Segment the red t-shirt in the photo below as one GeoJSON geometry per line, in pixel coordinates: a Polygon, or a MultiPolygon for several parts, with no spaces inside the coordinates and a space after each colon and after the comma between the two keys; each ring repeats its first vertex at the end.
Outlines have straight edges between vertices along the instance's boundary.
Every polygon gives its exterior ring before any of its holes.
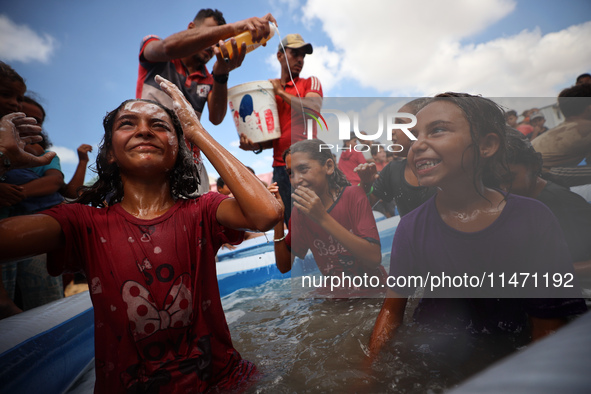
{"type": "Polygon", "coordinates": [[[358,185],[360,182],[360,177],[354,170],[358,165],[367,162],[362,152],[355,151],[352,147],[351,151],[346,150],[342,152],[338,163],[338,167],[345,175],[348,181],[353,185],[358,185]]]}
{"type": "MultiPolygon", "coordinates": [[[[355,257],[339,242],[332,237],[329,233],[311,219],[297,209],[293,209],[289,224],[289,231],[285,239],[286,244],[293,254],[303,259],[308,250],[312,251],[315,261],[323,275],[341,276],[342,273],[352,276],[356,275],[363,276],[363,274],[385,277],[385,270],[381,266],[373,270],[368,270],[356,261],[355,257]]],[[[362,188],[357,186],[350,186],[345,188],[335,202],[327,211],[338,223],[354,234],[373,243],[380,244],[378,232],[370,204],[362,188]]]]}
{"type": "Polygon", "coordinates": [[[244,233],[221,226],[216,219],[217,208],[226,197],[217,193],[209,193],[195,199],[180,200],[162,216],[151,220],[141,220],[128,213],[118,204],[108,208],[100,209],[78,204],[61,205],[43,212],[57,220],[60,224],[66,241],[64,250],[70,258],[57,260],[50,256],[47,269],[53,274],[68,270],[83,270],[87,277],[94,309],[96,383],[95,392],[112,393],[124,391],[153,392],[201,392],[212,386],[225,383],[228,378],[233,379],[237,369],[243,370],[244,362],[233,346],[221,303],[216,276],[215,255],[222,243],[240,243],[244,233]]]}
{"type": "MultiPolygon", "coordinates": [[[[280,138],[273,140],[273,167],[286,166],[282,157],[284,152],[294,143],[306,139],[305,128],[305,121],[301,107],[295,107],[293,117],[292,114],[292,107],[279,96],[275,95],[276,100],[281,129],[281,134],[280,138]]],[[[312,77],[305,79],[299,77],[294,79],[295,85],[290,81],[286,84],[285,91],[290,94],[296,96],[304,97],[311,92],[316,93],[323,97],[322,87],[317,77],[312,77]]],[[[316,128],[314,123],[314,139],[316,136],[316,128]]],[[[308,112],[305,108],[303,112],[308,112]]]]}

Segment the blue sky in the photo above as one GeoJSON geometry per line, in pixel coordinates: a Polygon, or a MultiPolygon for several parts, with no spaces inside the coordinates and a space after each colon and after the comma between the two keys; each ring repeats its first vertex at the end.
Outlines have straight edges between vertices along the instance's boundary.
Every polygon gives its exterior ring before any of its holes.
{"type": "MultiPolygon", "coordinates": [[[[164,37],[184,29],[200,8],[219,8],[229,22],[272,12],[278,21],[281,36],[297,32],[314,45],[315,53],[307,58],[302,76],[316,75],[321,79],[326,97],[402,97],[434,94],[451,90],[482,94],[492,97],[547,97],[550,101],[562,88],[572,85],[577,75],[591,71],[591,2],[587,0],[548,1],[522,0],[393,1],[381,0],[304,0],[202,1],[104,0],[100,2],[22,0],[3,5],[0,13],[0,59],[10,64],[26,79],[28,88],[39,96],[48,114],[45,126],[62,160],[62,168],[68,181],[77,165],[76,148],[83,143],[97,145],[102,136],[102,117],[125,99],[134,97],[137,76],[139,43],[145,35],[154,34],[164,37]]],[[[279,40],[275,36],[267,48],[260,48],[248,55],[241,67],[230,74],[229,86],[276,77],[280,74],[274,51],[279,40]]],[[[238,139],[233,122],[228,116],[220,126],[212,126],[204,115],[204,126],[237,157],[260,173],[271,171],[271,151],[257,156],[237,149],[238,139]]],[[[208,163],[210,174],[215,172],[208,163]]]]}

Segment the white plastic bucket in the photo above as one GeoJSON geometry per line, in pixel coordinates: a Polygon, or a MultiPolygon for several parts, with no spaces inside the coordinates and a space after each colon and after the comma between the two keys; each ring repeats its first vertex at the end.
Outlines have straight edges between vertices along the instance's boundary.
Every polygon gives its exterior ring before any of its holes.
{"type": "Polygon", "coordinates": [[[276,102],[272,84],[268,81],[256,81],[238,85],[228,89],[228,100],[232,117],[239,135],[243,133],[251,140],[256,143],[277,139],[281,136],[281,132],[276,102]]]}

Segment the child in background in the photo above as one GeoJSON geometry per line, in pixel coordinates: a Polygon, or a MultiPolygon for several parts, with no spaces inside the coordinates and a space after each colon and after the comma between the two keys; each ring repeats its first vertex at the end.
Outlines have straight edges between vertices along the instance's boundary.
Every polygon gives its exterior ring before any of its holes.
{"type": "Polygon", "coordinates": [[[106,116],[104,123],[105,135],[97,160],[98,181],[84,191],[76,204],[63,204],[40,214],[6,219],[0,223],[0,248],[4,258],[51,252],[55,255],[48,262],[48,270],[53,273],[83,269],[89,282],[95,315],[95,342],[96,392],[203,392],[211,388],[226,390],[236,387],[253,376],[257,367],[242,358],[233,347],[221,304],[215,270],[214,254],[223,242],[239,242],[244,234],[238,229],[249,228],[261,231],[271,228],[281,218],[281,206],[257,179],[203,129],[192,108],[174,84],[156,76],[161,87],[173,100],[174,112],[157,103],[144,100],[128,100],[106,116]],[[197,189],[198,177],[190,152],[183,141],[185,137],[202,151],[234,192],[235,200],[213,192],[194,198],[187,198],[197,189]],[[113,190],[109,206],[105,207],[105,196],[113,190]]]}
{"type": "Polygon", "coordinates": [[[378,233],[372,211],[362,189],[357,186],[350,186],[344,175],[335,164],[330,151],[318,149],[324,142],[317,140],[304,140],[292,145],[285,155],[287,169],[292,185],[295,189],[292,198],[295,207],[289,223],[289,232],[285,237],[283,228],[279,223],[275,228],[275,243],[276,263],[279,270],[283,273],[290,271],[295,255],[303,259],[310,248],[322,275],[335,276],[376,276],[383,280],[386,272],[381,265],[381,252],[378,233]]]}
{"type": "Polygon", "coordinates": [[[359,175],[354,170],[359,164],[368,163],[362,152],[355,150],[355,146],[360,142],[354,132],[351,132],[349,141],[344,141],[344,145],[338,164],[338,169],[343,173],[351,185],[358,185],[360,181],[359,175]]]}
{"type": "MultiPolygon", "coordinates": [[[[495,179],[502,183],[509,175],[505,160],[505,120],[499,107],[487,98],[447,92],[433,99],[417,113],[418,122],[412,131],[417,137],[409,152],[408,162],[421,185],[437,188],[437,193],[424,204],[402,218],[395,234],[391,254],[390,277],[440,275],[444,272],[449,276],[488,272],[528,272],[532,274],[539,270],[556,273],[573,272],[563,235],[553,214],[540,202],[511,194],[507,195],[485,186],[483,179],[495,179]]],[[[445,327],[470,333],[495,333],[513,337],[529,328],[530,338],[536,340],[565,324],[567,317],[587,310],[582,299],[482,298],[426,298],[430,296],[444,296],[450,292],[429,292],[427,287],[414,315],[415,321],[438,328],[445,327]]],[[[370,362],[393,336],[402,322],[408,296],[414,294],[415,286],[389,288],[370,340],[370,362]]],[[[453,295],[468,297],[465,289],[453,295]]],[[[499,288],[500,295],[509,290],[499,288]]]]}
{"type": "Polygon", "coordinates": [[[74,199],[78,197],[80,188],[84,185],[84,181],[89,160],[88,152],[92,152],[92,146],[88,144],[81,144],[77,149],[77,151],[79,162],[75,171],[69,183],[64,186],[60,191],[63,196],[69,199],[74,199]]]}
{"type": "Polygon", "coordinates": [[[388,163],[385,149],[383,146],[373,145],[372,145],[370,151],[371,149],[371,154],[378,174],[381,172],[388,163]]]}
{"type": "Polygon", "coordinates": [[[588,277],[591,264],[591,205],[581,196],[564,187],[544,179],[540,176],[542,171],[542,155],[535,151],[531,143],[527,138],[509,128],[507,132],[507,161],[513,177],[511,182],[502,186],[505,190],[519,195],[536,199],[548,206],[558,220],[564,233],[575,268],[579,274],[583,274],[586,269],[588,277]]]}
{"type": "MultiPolygon", "coordinates": [[[[54,156],[50,164],[44,166],[10,170],[3,175],[0,184],[0,218],[28,214],[49,208],[64,201],[58,191],[64,183],[58,156],[54,156]]],[[[0,319],[47,303],[63,297],[61,277],[53,277],[47,274],[45,267],[46,255],[40,255],[2,265],[0,272],[0,319]]],[[[5,63],[0,63],[0,116],[4,116],[12,112],[19,111],[25,112],[27,116],[36,120],[40,127],[45,116],[45,110],[34,100],[24,96],[26,86],[21,76],[5,63]]],[[[37,143],[24,146],[26,151],[37,156],[45,155],[50,144],[46,134],[42,134],[44,139],[37,143]]]]}
{"type": "MultiPolygon", "coordinates": [[[[405,159],[391,162],[378,174],[377,167],[373,164],[362,164],[356,167],[355,171],[359,176],[361,180],[360,186],[364,189],[367,194],[372,207],[376,205],[380,200],[387,204],[394,201],[401,217],[403,216],[428,200],[435,192],[435,188],[421,186],[406,159],[412,142],[408,136],[401,129],[394,129],[392,142],[401,146],[402,150],[396,155],[405,159]]],[[[420,98],[407,103],[399,109],[399,113],[408,113],[416,115],[420,108],[428,102],[429,98],[420,98]]],[[[395,122],[399,124],[411,122],[409,118],[396,118],[395,122]]]]}
{"type": "Polygon", "coordinates": [[[217,192],[219,193],[227,196],[231,196],[232,193],[221,177],[218,177],[217,182],[216,180],[217,192]]]}

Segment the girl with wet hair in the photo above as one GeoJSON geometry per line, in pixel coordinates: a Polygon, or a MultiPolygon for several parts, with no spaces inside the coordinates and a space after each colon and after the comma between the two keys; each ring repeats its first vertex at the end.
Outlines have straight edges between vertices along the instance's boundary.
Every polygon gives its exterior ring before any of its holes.
{"type": "Polygon", "coordinates": [[[256,177],[203,129],[193,109],[175,85],[157,75],[156,80],[173,101],[174,113],[153,102],[138,100],[125,101],[105,118],[105,135],[98,162],[99,181],[82,195],[78,201],[92,203],[94,207],[78,203],[64,204],[34,215],[11,218],[0,222],[0,240],[1,260],[41,253],[49,253],[47,268],[51,274],[82,270],[87,278],[94,308],[96,392],[204,392],[208,390],[233,390],[256,377],[256,365],[243,359],[233,346],[221,303],[216,275],[215,256],[222,243],[241,243],[245,230],[266,231],[281,219],[282,207],[256,177]],[[194,198],[184,198],[197,188],[194,167],[187,152],[184,138],[200,148],[233,191],[235,198],[228,198],[218,193],[210,193],[194,198]],[[103,203],[111,187],[115,190],[108,206],[103,203]]]}
{"type": "MultiPolygon", "coordinates": [[[[385,276],[385,271],[381,264],[381,250],[375,220],[364,192],[359,186],[350,186],[345,176],[336,166],[332,153],[321,140],[304,140],[294,144],[285,158],[287,169],[294,191],[292,195],[295,209],[290,219],[288,235],[284,236],[283,226],[279,225],[275,226],[275,249],[277,266],[281,272],[289,272],[295,256],[303,258],[310,249],[320,270],[323,275],[355,277],[366,275],[377,277],[380,284],[385,276]]],[[[344,290],[358,290],[355,286],[347,283],[344,290]]]]}
{"type": "MultiPolygon", "coordinates": [[[[105,132],[104,136],[99,146],[96,162],[96,171],[98,175],[98,180],[94,185],[82,189],[82,194],[75,202],[103,208],[107,203],[111,205],[121,201],[123,194],[123,186],[118,165],[110,160],[110,153],[113,142],[113,124],[118,113],[129,104],[136,102],[144,102],[157,106],[167,113],[171,119],[177,139],[182,142],[183,131],[178,118],[172,110],[155,101],[140,99],[125,100],[120,106],[106,115],[103,121],[103,125],[105,132]]],[[[189,198],[196,190],[200,182],[198,172],[190,151],[185,144],[179,143],[178,148],[178,155],[170,176],[171,192],[175,198],[189,198]]]]}
{"type": "MultiPolygon", "coordinates": [[[[500,273],[509,277],[515,272],[541,275],[547,271],[572,278],[572,266],[563,236],[555,218],[547,207],[537,201],[506,193],[488,186],[484,181],[501,183],[510,176],[506,161],[506,139],[503,112],[496,103],[483,97],[457,93],[445,93],[435,97],[417,113],[417,124],[411,131],[417,137],[409,151],[408,161],[421,186],[437,188],[436,194],[425,203],[402,218],[395,232],[392,248],[389,278],[435,278],[493,275],[497,280],[500,273]]],[[[498,334],[491,340],[515,340],[520,347],[519,340],[538,339],[566,324],[566,318],[586,310],[585,304],[580,297],[580,292],[576,287],[569,291],[545,292],[529,283],[525,289],[510,289],[483,281],[481,288],[472,282],[465,287],[446,284],[431,287],[432,282],[425,284],[424,294],[414,314],[414,320],[433,329],[445,329],[466,337],[466,343],[474,343],[478,335],[498,334]],[[549,299],[532,298],[541,294],[549,299]]],[[[395,281],[391,283],[370,339],[370,362],[402,324],[408,297],[413,295],[420,282],[397,286],[395,281]]],[[[457,349],[458,339],[446,351],[467,355],[462,363],[470,363],[468,348],[457,349]]]]}

